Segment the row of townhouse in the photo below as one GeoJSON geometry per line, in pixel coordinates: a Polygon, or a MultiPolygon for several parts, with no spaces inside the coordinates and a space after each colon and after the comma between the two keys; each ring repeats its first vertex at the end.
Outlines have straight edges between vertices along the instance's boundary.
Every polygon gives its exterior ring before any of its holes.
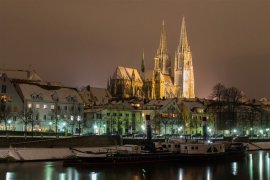
{"type": "Polygon", "coordinates": [[[202,128],[203,120],[207,121],[209,133],[214,133],[215,121],[215,115],[211,115],[206,112],[204,105],[196,100],[190,100],[164,99],[164,100],[124,100],[112,101],[105,105],[93,106],[85,109],[85,120],[87,123],[88,133],[93,134],[139,134],[145,134],[146,130],[146,120],[150,120],[151,124],[152,132],[159,135],[170,134],[202,134],[202,128]]]}
{"type": "Polygon", "coordinates": [[[78,125],[83,120],[84,108],[83,102],[76,88],[66,87],[59,84],[45,82],[39,79],[31,79],[27,78],[23,79],[18,79],[10,78],[3,72],[0,76],[0,84],[1,90],[0,94],[1,98],[1,102],[0,107],[1,107],[0,114],[1,121],[0,126],[0,130],[21,131],[63,132],[70,133],[75,133],[78,129],[78,125]]]}

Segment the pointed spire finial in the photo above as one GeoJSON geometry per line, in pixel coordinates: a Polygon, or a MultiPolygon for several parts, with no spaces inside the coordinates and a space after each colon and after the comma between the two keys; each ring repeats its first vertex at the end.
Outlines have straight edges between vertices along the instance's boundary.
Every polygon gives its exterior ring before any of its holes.
{"type": "Polygon", "coordinates": [[[178,48],[178,51],[185,50],[183,49],[187,50],[189,49],[189,47],[187,37],[187,33],[185,20],[185,16],[183,16],[182,21],[180,36],[180,40],[178,48]]]}
{"type": "Polygon", "coordinates": [[[162,23],[161,33],[160,40],[160,44],[158,50],[157,54],[158,52],[158,54],[161,53],[161,54],[163,53],[167,53],[167,39],[166,41],[167,37],[166,37],[165,22],[163,18],[162,23]]]}
{"type": "Polygon", "coordinates": [[[141,66],[141,70],[144,74],[145,70],[144,59],[144,49],[143,51],[142,58],[141,66]]]}

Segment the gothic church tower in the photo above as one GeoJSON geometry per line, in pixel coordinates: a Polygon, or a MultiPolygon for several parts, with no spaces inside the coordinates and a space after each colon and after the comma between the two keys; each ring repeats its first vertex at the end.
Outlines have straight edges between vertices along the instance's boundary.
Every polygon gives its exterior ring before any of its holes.
{"type": "Polygon", "coordinates": [[[186,98],[195,98],[194,87],[194,76],[192,60],[192,56],[189,44],[188,44],[186,27],[185,23],[185,19],[183,16],[182,23],[180,37],[180,41],[177,49],[175,53],[174,72],[174,85],[176,86],[177,96],[177,97],[186,98]]]}
{"type": "Polygon", "coordinates": [[[155,58],[154,57],[155,62],[154,69],[155,71],[159,71],[163,74],[170,75],[171,73],[171,65],[169,56],[167,46],[167,39],[166,35],[164,19],[162,23],[161,34],[159,47],[158,49],[155,58]]]}

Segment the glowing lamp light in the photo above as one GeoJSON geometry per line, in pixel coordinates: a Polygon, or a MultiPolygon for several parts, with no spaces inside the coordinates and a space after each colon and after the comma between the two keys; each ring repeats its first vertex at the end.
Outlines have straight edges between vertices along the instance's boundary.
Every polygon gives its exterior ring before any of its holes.
{"type": "Polygon", "coordinates": [[[269,129],[269,128],[267,128],[266,130],[268,133],[269,129]]]}
{"type": "Polygon", "coordinates": [[[8,120],[8,124],[11,124],[11,120],[8,120]]]}
{"type": "Polygon", "coordinates": [[[181,125],[178,129],[178,131],[181,131],[182,130],[182,126],[181,125]]]}
{"type": "Polygon", "coordinates": [[[94,129],[97,129],[97,125],[94,125],[94,129]]]}
{"type": "Polygon", "coordinates": [[[237,130],[235,129],[232,131],[235,133],[237,133],[237,130]]]}
{"type": "Polygon", "coordinates": [[[141,128],[144,132],[145,128],[146,130],[145,125],[141,125],[141,128]]]}
{"type": "Polygon", "coordinates": [[[52,125],[52,122],[49,122],[49,125],[52,125]]]}
{"type": "Polygon", "coordinates": [[[261,129],[260,128],[260,133],[263,134],[263,130],[261,129]]]}

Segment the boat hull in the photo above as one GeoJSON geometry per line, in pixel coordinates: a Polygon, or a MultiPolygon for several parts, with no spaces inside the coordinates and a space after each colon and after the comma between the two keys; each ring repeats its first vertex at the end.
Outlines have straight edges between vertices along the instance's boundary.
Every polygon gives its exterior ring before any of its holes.
{"type": "Polygon", "coordinates": [[[226,152],[222,153],[200,154],[194,154],[172,153],[160,153],[138,154],[118,154],[110,155],[106,157],[78,157],[74,159],[65,160],[63,163],[64,166],[86,166],[84,165],[91,166],[109,166],[130,165],[145,164],[162,163],[166,162],[170,163],[189,162],[196,162],[215,161],[234,160],[236,159],[245,157],[245,152],[240,151],[242,152],[226,152]]]}

